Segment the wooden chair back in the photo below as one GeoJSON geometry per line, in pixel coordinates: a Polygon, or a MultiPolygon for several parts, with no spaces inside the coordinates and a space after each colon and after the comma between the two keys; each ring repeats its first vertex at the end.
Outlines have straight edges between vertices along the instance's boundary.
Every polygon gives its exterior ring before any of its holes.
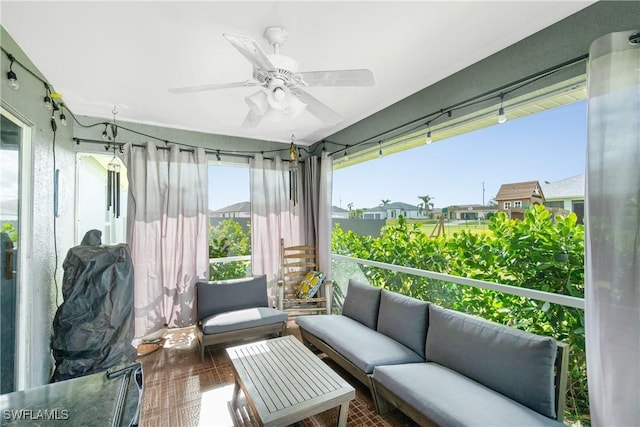
{"type": "Polygon", "coordinates": [[[316,247],[307,245],[287,246],[282,238],[280,247],[281,257],[281,277],[278,283],[279,298],[278,299],[278,309],[289,312],[290,317],[302,314],[316,314],[328,312],[330,305],[327,301],[327,294],[331,292],[326,287],[331,286],[331,282],[326,278],[317,295],[312,298],[302,299],[298,298],[296,294],[300,283],[309,271],[318,271],[317,252],[316,247]]]}

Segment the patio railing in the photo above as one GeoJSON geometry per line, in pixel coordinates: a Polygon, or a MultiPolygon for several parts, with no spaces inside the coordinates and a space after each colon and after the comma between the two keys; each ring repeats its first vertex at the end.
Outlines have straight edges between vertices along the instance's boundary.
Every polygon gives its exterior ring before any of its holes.
{"type": "Polygon", "coordinates": [[[336,254],[332,254],[332,275],[334,280],[344,292],[349,278],[360,279],[365,282],[369,282],[361,269],[345,268],[348,263],[353,263],[364,266],[373,267],[392,272],[427,278],[458,285],[469,286],[516,296],[524,297],[530,299],[584,310],[584,299],[570,296],[547,292],[531,289],[462,277],[390,264],[336,254]]]}
{"type": "Polygon", "coordinates": [[[210,280],[221,280],[242,278],[251,276],[251,255],[245,255],[241,256],[232,256],[216,258],[209,258],[210,272],[210,280]]]}
{"type": "MultiPolygon", "coordinates": [[[[332,254],[332,271],[333,279],[342,292],[337,294],[343,294],[349,279],[352,278],[365,282],[369,281],[361,268],[354,266],[359,265],[371,267],[391,272],[426,278],[455,285],[469,286],[481,289],[489,290],[530,299],[584,310],[584,299],[565,295],[485,281],[412,268],[336,254],[332,254]]],[[[251,277],[251,255],[210,258],[211,280],[221,280],[229,278],[251,277]],[[237,277],[222,277],[231,273],[237,277]]],[[[337,308],[341,308],[341,301],[337,301],[337,308]]]]}

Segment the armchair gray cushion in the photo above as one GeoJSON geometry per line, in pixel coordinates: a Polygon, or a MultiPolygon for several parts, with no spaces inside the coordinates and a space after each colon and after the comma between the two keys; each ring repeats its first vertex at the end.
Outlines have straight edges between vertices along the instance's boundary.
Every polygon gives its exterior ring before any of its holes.
{"type": "Polygon", "coordinates": [[[215,334],[268,325],[285,322],[288,318],[288,314],[284,312],[268,307],[255,307],[217,314],[206,318],[202,320],[202,329],[205,334],[215,334]]]}
{"type": "Polygon", "coordinates": [[[381,289],[370,285],[361,283],[350,278],[348,286],[347,293],[343,305],[342,314],[355,320],[374,330],[376,329],[378,318],[378,312],[380,301],[381,289]]]}
{"type": "Polygon", "coordinates": [[[403,344],[424,358],[425,354],[425,343],[428,325],[428,302],[423,301],[383,289],[381,294],[377,326],[378,331],[403,344]]]}
{"type": "Polygon", "coordinates": [[[425,353],[427,361],[432,361],[458,372],[550,418],[556,418],[554,398],[554,363],[556,355],[557,344],[554,339],[535,335],[430,304],[429,309],[429,328],[427,336],[425,353]]]}
{"type": "Polygon", "coordinates": [[[268,307],[267,285],[266,276],[262,275],[247,279],[230,281],[212,282],[199,282],[196,284],[197,296],[197,319],[200,321],[211,316],[221,313],[249,308],[264,307],[268,307]]]}

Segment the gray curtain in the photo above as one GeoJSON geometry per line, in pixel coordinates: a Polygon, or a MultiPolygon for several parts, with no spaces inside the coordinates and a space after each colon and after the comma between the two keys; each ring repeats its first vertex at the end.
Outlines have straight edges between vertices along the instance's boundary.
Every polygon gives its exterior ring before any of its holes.
{"type": "Polygon", "coordinates": [[[333,171],[332,161],[328,154],[323,153],[322,157],[312,156],[304,160],[302,167],[302,216],[305,244],[314,245],[318,248],[318,261],[319,269],[331,277],[330,270],[331,265],[330,254],[331,232],[332,175],[333,171]]]}
{"type": "Polygon", "coordinates": [[[302,171],[301,175],[302,181],[302,213],[304,241],[307,245],[315,246],[317,242],[317,237],[319,230],[319,214],[318,210],[319,206],[320,182],[320,158],[313,156],[305,159],[301,165],[302,171]]]}
{"type": "Polygon", "coordinates": [[[591,421],[593,425],[640,426],[640,46],[629,43],[629,37],[633,32],[626,31],[607,35],[593,42],[590,49],[588,69],[588,147],[586,184],[585,301],[587,363],[590,398],[591,421]]]}

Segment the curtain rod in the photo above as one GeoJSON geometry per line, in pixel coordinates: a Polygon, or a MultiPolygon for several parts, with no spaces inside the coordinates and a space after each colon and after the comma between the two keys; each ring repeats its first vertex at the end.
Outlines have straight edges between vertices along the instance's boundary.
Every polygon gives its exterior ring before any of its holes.
{"type": "MultiPolygon", "coordinates": [[[[107,146],[112,145],[119,146],[121,149],[125,144],[130,144],[134,147],[142,148],[146,148],[146,146],[142,144],[108,141],[104,141],[92,139],[73,137],[73,142],[74,140],[78,146],[82,142],[84,143],[99,144],[107,146]]],[[[250,159],[256,154],[244,154],[224,151],[222,150],[211,151],[205,149],[205,154],[218,156],[220,155],[250,159]]],[[[195,148],[179,148],[180,152],[188,152],[192,153],[195,152],[195,148]]],[[[159,150],[169,150],[171,147],[159,146],[155,146],[159,150]]],[[[272,157],[262,157],[266,160],[276,160],[272,157]]]]}

